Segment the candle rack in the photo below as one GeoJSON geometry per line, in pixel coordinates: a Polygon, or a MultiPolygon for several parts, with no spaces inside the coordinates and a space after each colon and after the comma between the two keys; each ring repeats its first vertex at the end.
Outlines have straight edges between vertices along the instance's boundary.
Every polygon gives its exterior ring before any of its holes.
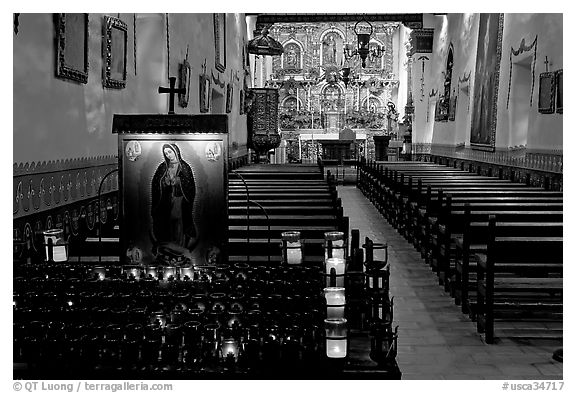
{"type": "MultiPolygon", "coordinates": [[[[30,266],[16,266],[14,273],[14,362],[22,366],[17,376],[36,377],[102,377],[122,375],[127,377],[168,379],[221,378],[226,375],[242,378],[298,377],[313,378],[328,375],[332,378],[343,377],[342,370],[366,368],[366,360],[358,360],[349,350],[360,345],[368,349],[369,338],[347,336],[346,344],[348,353],[341,366],[336,367],[328,360],[324,326],[328,305],[323,292],[325,281],[325,270],[322,266],[303,265],[257,266],[238,264],[168,269],[162,266],[69,264],[64,262],[30,266]],[[224,348],[227,339],[237,342],[237,352],[233,362],[224,348]]],[[[378,367],[370,360],[370,370],[383,378],[399,378],[397,366],[378,367]]],[[[335,307],[346,310],[348,299],[344,296],[344,304],[335,307]]],[[[334,292],[346,294],[343,288],[336,288],[334,292]]]]}

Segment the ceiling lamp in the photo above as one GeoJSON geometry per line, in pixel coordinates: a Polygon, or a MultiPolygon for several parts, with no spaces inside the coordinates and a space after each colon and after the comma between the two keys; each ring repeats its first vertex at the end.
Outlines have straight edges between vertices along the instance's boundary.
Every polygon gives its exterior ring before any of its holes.
{"type": "Polygon", "coordinates": [[[269,31],[267,27],[265,27],[259,32],[255,31],[255,37],[248,42],[248,53],[258,55],[264,55],[275,56],[282,55],[284,51],[282,45],[272,37],[268,36],[269,31]]]}
{"type": "Polygon", "coordinates": [[[344,46],[344,55],[347,60],[355,56],[359,56],[362,61],[362,68],[366,68],[366,60],[369,55],[372,58],[378,58],[382,57],[385,49],[378,45],[374,48],[370,49],[370,39],[373,32],[373,27],[371,23],[367,21],[365,17],[355,24],[354,31],[357,37],[357,48],[353,49],[351,44],[345,43],[344,46]]]}

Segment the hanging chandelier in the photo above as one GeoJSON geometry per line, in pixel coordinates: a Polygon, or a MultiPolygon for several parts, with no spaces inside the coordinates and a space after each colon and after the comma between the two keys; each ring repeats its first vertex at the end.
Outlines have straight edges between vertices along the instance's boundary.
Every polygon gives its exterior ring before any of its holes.
{"type": "Polygon", "coordinates": [[[371,49],[370,46],[370,39],[374,30],[372,24],[363,15],[363,18],[355,24],[354,29],[357,39],[357,47],[354,49],[351,44],[345,42],[343,51],[346,61],[356,56],[359,56],[362,62],[362,68],[366,68],[366,60],[369,56],[373,59],[382,57],[385,51],[383,47],[377,45],[371,49]]]}

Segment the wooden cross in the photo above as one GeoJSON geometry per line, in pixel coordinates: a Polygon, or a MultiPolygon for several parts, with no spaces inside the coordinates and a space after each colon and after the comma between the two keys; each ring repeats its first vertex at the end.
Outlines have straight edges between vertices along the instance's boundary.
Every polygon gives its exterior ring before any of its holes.
{"type": "Polygon", "coordinates": [[[175,114],[174,109],[174,94],[185,94],[186,92],[186,88],[175,88],[176,78],[177,77],[169,77],[170,86],[169,88],[165,87],[160,87],[158,88],[158,92],[159,94],[168,93],[169,95],[169,109],[168,114],[175,114]]]}

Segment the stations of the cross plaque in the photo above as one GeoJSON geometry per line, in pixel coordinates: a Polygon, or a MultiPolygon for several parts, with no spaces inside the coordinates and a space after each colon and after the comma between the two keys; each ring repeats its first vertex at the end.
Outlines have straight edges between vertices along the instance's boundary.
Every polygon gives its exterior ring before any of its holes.
{"type": "Polygon", "coordinates": [[[187,89],[183,87],[181,88],[175,88],[176,81],[176,77],[169,77],[169,81],[170,87],[159,87],[157,93],[162,94],[166,93],[169,94],[169,109],[168,114],[175,114],[174,107],[174,94],[185,94],[187,89]]]}

